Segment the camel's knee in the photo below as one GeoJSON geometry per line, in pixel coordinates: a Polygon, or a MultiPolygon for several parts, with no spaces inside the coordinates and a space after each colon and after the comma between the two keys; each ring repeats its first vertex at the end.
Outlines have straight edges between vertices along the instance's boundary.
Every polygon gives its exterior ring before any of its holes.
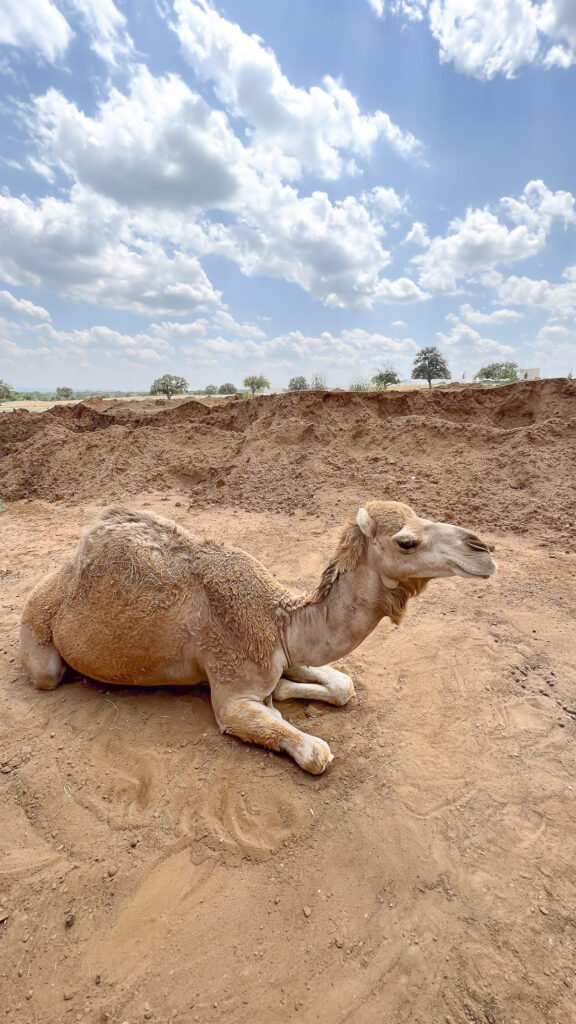
{"type": "Polygon", "coordinates": [[[65,665],[59,653],[53,644],[40,644],[36,638],[32,630],[26,623],[21,626],[20,645],[20,656],[23,667],[36,687],[42,690],[50,690],[56,688],[61,681],[65,671],[65,665]]]}

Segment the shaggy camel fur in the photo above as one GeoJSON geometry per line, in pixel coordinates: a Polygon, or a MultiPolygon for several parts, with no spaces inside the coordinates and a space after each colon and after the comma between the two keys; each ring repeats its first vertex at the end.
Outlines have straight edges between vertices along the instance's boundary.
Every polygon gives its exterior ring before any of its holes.
{"type": "Polygon", "coordinates": [[[410,598],[420,593],[430,578],[445,576],[489,577],[497,568],[485,543],[465,529],[419,518],[407,505],[372,500],[344,525],[335,553],[313,594],[299,598],[281,586],[263,565],[243,551],[199,540],[173,522],[153,513],[111,508],[84,533],[76,557],[39,583],[30,594],[24,609],[21,632],[21,659],[36,687],[49,690],[59,685],[67,665],[85,675],[107,683],[146,685],[210,683],[213,708],[220,730],[291,756],[308,772],[320,774],[333,759],[328,744],[293,727],[273,708],[272,699],[313,698],[344,706],[355,691],[350,677],[325,665],[355,649],[386,615],[398,625],[410,598]]]}

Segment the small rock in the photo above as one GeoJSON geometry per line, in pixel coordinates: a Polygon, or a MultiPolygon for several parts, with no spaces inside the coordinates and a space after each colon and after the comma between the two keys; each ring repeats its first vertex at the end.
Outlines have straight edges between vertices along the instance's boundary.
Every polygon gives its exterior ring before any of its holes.
{"type": "Polygon", "coordinates": [[[26,999],[29,1000],[31,999],[33,994],[33,990],[30,989],[26,994],[26,999]]]}
{"type": "Polygon", "coordinates": [[[541,913],[545,916],[549,915],[548,914],[548,911],[546,907],[540,906],[539,909],[541,913]]]}
{"type": "Polygon", "coordinates": [[[74,913],[70,913],[66,916],[65,920],[65,924],[67,928],[71,928],[73,925],[75,921],[75,915],[74,913]]]}
{"type": "Polygon", "coordinates": [[[137,845],[137,839],[133,838],[132,840],[131,838],[130,844],[131,848],[135,848],[137,845]]]}
{"type": "Polygon", "coordinates": [[[100,985],[101,981],[101,974],[97,973],[99,974],[96,974],[94,981],[96,985],[100,985]]]}
{"type": "Polygon", "coordinates": [[[74,992],[71,990],[67,989],[63,991],[63,999],[67,1001],[71,1000],[74,996],[74,992]]]}
{"type": "Polygon", "coordinates": [[[112,877],[116,875],[117,871],[117,866],[113,865],[111,865],[108,869],[107,873],[109,877],[112,877]]]}
{"type": "Polygon", "coordinates": [[[0,924],[4,923],[8,918],[9,917],[9,913],[4,908],[0,908],[0,924]]]}
{"type": "Polygon", "coordinates": [[[304,906],[303,908],[303,912],[304,916],[308,918],[310,917],[312,912],[310,907],[308,906],[304,906]]]}
{"type": "Polygon", "coordinates": [[[343,948],[344,942],[342,937],[338,936],[335,940],[335,945],[339,948],[343,948]]]}

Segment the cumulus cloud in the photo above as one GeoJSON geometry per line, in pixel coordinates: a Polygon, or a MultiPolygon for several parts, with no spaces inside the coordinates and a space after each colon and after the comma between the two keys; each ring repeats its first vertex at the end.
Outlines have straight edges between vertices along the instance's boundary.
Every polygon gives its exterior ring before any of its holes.
{"type": "Polygon", "coordinates": [[[430,31],[438,43],[440,60],[444,62],[452,62],[459,71],[483,79],[490,79],[498,75],[512,78],[521,67],[536,62],[547,68],[554,67],[567,68],[576,61],[576,9],[571,0],[546,0],[542,3],[531,0],[387,0],[367,0],[377,16],[382,17],[388,11],[412,21],[419,21],[427,14],[430,31]]]}
{"type": "Polygon", "coordinates": [[[542,181],[531,181],[518,199],[506,197],[499,202],[503,213],[516,226],[510,227],[488,208],[466,210],[465,216],[451,221],[447,235],[434,237],[425,253],[411,260],[419,268],[419,282],[422,287],[441,293],[455,293],[458,281],[483,271],[489,271],[499,264],[508,264],[533,256],[543,248],[554,219],[561,219],[566,224],[574,223],[574,197],[568,192],[551,192],[542,181]]]}
{"type": "Polygon", "coordinates": [[[44,160],[58,166],[74,179],[128,207],[153,206],[179,210],[186,206],[205,207],[223,205],[237,193],[241,182],[249,190],[254,174],[250,175],[243,146],[230,130],[225,113],[213,110],[176,75],[156,78],[143,66],[136,68],[126,96],[114,88],[93,118],[87,116],[54,88],[36,99],[34,124],[44,160]]]}
{"type": "Polygon", "coordinates": [[[294,283],[328,306],[367,310],[375,303],[413,302],[425,298],[427,293],[407,276],[391,280],[382,275],[391,258],[382,241],[389,224],[405,214],[406,198],[383,186],[333,202],[324,191],[304,195],[267,168],[263,171],[259,151],[236,137],[224,111],[213,110],[177,76],[154,77],[143,66],[134,70],[126,95],[115,88],[92,116],[86,115],[54,88],[36,99],[31,125],[36,133],[43,165],[63,170],[72,180],[111,200],[130,213],[130,222],[143,237],[153,238],[201,255],[215,254],[236,262],[245,275],[265,274],[294,283]],[[189,208],[192,216],[182,218],[182,208],[189,208]]]}
{"type": "Polygon", "coordinates": [[[484,337],[477,331],[467,324],[457,322],[449,334],[438,332],[437,337],[447,356],[450,363],[457,361],[460,366],[467,371],[474,371],[478,369],[478,365],[488,358],[499,360],[509,359],[514,356],[516,350],[512,346],[504,344],[495,339],[484,337]]]}
{"type": "Polygon", "coordinates": [[[412,224],[412,226],[410,230],[403,240],[403,244],[412,244],[424,249],[429,246],[430,240],[426,226],[421,222],[417,221],[412,224]]]}
{"type": "Polygon", "coordinates": [[[400,129],[385,112],[363,115],[354,96],[335,79],[326,76],[320,85],[307,90],[293,85],[283,73],[273,52],[265,47],[258,37],[244,33],[240,26],[226,19],[202,0],[176,0],[174,7],[177,19],[173,26],[180,39],[184,55],[198,75],[211,83],[219,99],[233,116],[245,119],[251,127],[253,144],[269,156],[275,149],[327,179],[337,179],[342,173],[350,153],[366,159],[377,140],[383,137],[400,155],[409,156],[419,152],[419,143],[411,134],[400,129]]]}
{"type": "Polygon", "coordinates": [[[147,314],[184,314],[190,310],[218,305],[220,300],[196,257],[178,251],[168,254],[159,243],[140,237],[133,232],[117,207],[76,186],[68,203],[50,197],[37,202],[0,195],[0,276],[11,286],[21,285],[82,301],[147,314]]]}
{"type": "Polygon", "coordinates": [[[40,54],[47,61],[53,63],[60,59],[66,51],[73,34],[68,22],[51,0],[4,0],[0,20],[0,42],[40,54]]]}
{"type": "MultiPolygon", "coordinates": [[[[488,313],[485,313],[473,308],[470,304],[464,304],[460,306],[460,317],[465,321],[469,323],[503,325],[515,322],[523,318],[524,314],[517,311],[503,308],[493,310],[488,313]]],[[[451,319],[453,323],[458,319],[452,314],[446,319],[451,319]]]]}
{"type": "Polygon", "coordinates": [[[126,30],[126,19],[111,0],[67,0],[79,15],[91,38],[91,46],[101,59],[111,65],[116,65],[120,59],[128,57],[132,51],[133,47],[132,41],[126,30]]]}
{"type": "Polygon", "coordinates": [[[560,283],[552,283],[545,279],[536,280],[525,276],[511,276],[501,282],[497,289],[498,298],[504,303],[532,308],[536,307],[548,310],[559,320],[572,319],[576,314],[576,265],[567,268],[562,276],[564,280],[560,283]]]}
{"type": "Polygon", "coordinates": [[[24,321],[33,322],[50,322],[51,317],[48,311],[42,307],[36,305],[28,300],[22,299],[18,299],[5,289],[0,292],[0,309],[5,311],[20,318],[24,321]]]}

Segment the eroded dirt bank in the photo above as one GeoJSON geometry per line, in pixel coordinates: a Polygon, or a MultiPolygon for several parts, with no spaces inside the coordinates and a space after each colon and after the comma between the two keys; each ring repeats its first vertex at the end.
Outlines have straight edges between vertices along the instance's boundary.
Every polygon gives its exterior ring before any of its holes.
{"type": "Polygon", "coordinates": [[[574,501],[575,385],[553,381],[480,392],[476,389],[398,396],[294,395],[199,409],[195,401],[121,409],[96,402],[34,416],[14,412],[0,416],[2,496],[0,695],[0,988],[4,1019],[22,1024],[178,1022],[409,1024],[569,1024],[576,1019],[576,772],[576,721],[574,501]],[[170,515],[194,531],[242,546],[266,562],[284,582],[296,588],[309,587],[330,554],[337,522],[370,495],[409,499],[419,512],[465,522],[496,542],[500,573],[488,582],[435,581],[398,630],[384,624],[342,664],[355,678],[358,697],[345,709],[292,700],[281,708],[287,719],[330,742],[336,760],[321,779],[307,776],[285,759],[218,734],[205,689],[137,692],[71,681],[53,693],[37,693],[19,671],[16,643],[20,610],[31,585],[74,550],[81,530],[111,498],[170,515]]]}

